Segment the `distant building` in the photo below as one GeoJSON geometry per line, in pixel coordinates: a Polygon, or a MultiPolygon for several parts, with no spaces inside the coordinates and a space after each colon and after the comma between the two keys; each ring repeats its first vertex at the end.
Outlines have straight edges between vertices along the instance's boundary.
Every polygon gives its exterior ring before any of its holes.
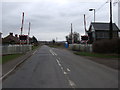
{"type": "Polygon", "coordinates": [[[14,37],[13,34],[14,33],[9,33],[9,35],[4,38],[3,37],[2,43],[5,44],[19,44],[20,43],[19,40],[17,33],[14,37]]]}
{"type": "MultiPolygon", "coordinates": [[[[105,39],[109,39],[109,23],[95,22],[96,23],[92,22],[90,25],[89,30],[87,31],[89,38],[90,43],[91,43],[97,40],[105,39]]],[[[119,28],[117,27],[115,23],[113,23],[113,38],[118,38],[119,37],[118,32],[120,32],[119,28]]]]}

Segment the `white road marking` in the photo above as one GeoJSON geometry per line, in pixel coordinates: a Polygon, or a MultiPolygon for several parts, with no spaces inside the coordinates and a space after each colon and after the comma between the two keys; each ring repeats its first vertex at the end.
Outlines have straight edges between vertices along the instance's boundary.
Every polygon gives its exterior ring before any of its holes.
{"type": "Polygon", "coordinates": [[[32,53],[34,54],[38,51],[37,50],[32,53]]]}
{"type": "Polygon", "coordinates": [[[68,73],[64,71],[63,73],[66,74],[68,73]]]}
{"type": "Polygon", "coordinates": [[[50,51],[53,56],[54,56],[54,54],[50,48],[49,52],[50,51]]]}
{"type": "Polygon", "coordinates": [[[70,72],[70,70],[71,69],[67,68],[67,71],[70,72]]]}
{"type": "Polygon", "coordinates": [[[63,67],[60,68],[63,70],[63,67]]]}
{"type": "Polygon", "coordinates": [[[59,60],[56,59],[57,62],[60,67],[62,67],[59,61],[59,60]]]}
{"type": "MultiPolygon", "coordinates": [[[[67,78],[69,84],[72,88],[76,88],[76,84],[73,81],[69,79],[69,77],[67,72],[65,72],[64,68],[62,67],[62,65],[61,65],[59,60],[60,60],[60,58],[57,59],[56,60],[59,66],[59,65],[64,75],[65,75],[65,77],[67,78]],[[58,59],[59,59],[59,60],[58,59]]],[[[70,69],[68,67],[67,70],[68,72],[70,72],[70,69]]]]}
{"type": "Polygon", "coordinates": [[[69,80],[68,80],[71,87],[74,88],[76,87],[75,83],[73,81],[69,80]]]}
{"type": "Polygon", "coordinates": [[[51,55],[56,55],[57,57],[57,54],[50,49],[49,51],[53,54],[51,55]]]}
{"type": "Polygon", "coordinates": [[[54,51],[53,53],[57,56],[57,55],[54,51]]]}

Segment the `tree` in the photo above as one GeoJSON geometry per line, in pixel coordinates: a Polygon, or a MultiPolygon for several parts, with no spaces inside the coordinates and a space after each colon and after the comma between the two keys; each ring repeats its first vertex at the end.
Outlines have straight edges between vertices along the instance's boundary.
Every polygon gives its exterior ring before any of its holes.
{"type": "Polygon", "coordinates": [[[33,44],[38,45],[38,41],[37,40],[33,35],[32,39],[32,43],[35,43],[33,44]]]}
{"type": "Polygon", "coordinates": [[[55,44],[55,40],[53,38],[52,43],[55,44]]]}
{"type": "MultiPolygon", "coordinates": [[[[80,43],[80,38],[79,33],[75,32],[73,34],[73,39],[74,43],[80,43]]],[[[70,44],[72,44],[72,40],[71,36],[72,38],[71,32],[70,34],[66,36],[66,41],[70,44]]]]}

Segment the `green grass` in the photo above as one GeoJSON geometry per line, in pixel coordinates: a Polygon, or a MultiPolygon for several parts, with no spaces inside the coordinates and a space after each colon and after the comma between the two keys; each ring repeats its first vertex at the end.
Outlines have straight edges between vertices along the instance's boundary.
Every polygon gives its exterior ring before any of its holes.
{"type": "Polygon", "coordinates": [[[120,58],[120,55],[114,55],[110,54],[112,55],[108,54],[103,54],[95,53],[83,52],[74,52],[74,54],[84,56],[96,57],[101,58],[120,58]]]}
{"type": "Polygon", "coordinates": [[[34,50],[38,48],[39,46],[40,45],[36,46],[33,45],[32,48],[32,50],[34,50]]]}
{"type": "MultiPolygon", "coordinates": [[[[9,55],[5,55],[1,57],[3,58],[0,58],[0,64],[3,63],[3,64],[9,61],[17,58],[25,54],[11,54],[9,55]]],[[[32,50],[34,50],[38,48],[40,46],[32,46],[32,50]]]]}
{"type": "Polygon", "coordinates": [[[49,47],[58,48],[64,48],[64,46],[62,45],[48,45],[49,47]]]}
{"type": "Polygon", "coordinates": [[[8,55],[2,56],[2,62],[3,64],[9,61],[17,58],[23,55],[24,54],[10,54],[12,55],[8,55]]]}

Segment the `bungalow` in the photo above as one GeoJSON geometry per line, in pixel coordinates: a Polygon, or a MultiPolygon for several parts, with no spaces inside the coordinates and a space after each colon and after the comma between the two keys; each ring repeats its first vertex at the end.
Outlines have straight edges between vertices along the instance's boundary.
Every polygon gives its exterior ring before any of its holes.
{"type": "MultiPolygon", "coordinates": [[[[87,33],[89,37],[89,43],[91,43],[97,40],[105,39],[109,39],[109,23],[93,22],[90,24],[90,26],[87,32],[87,33]]],[[[115,23],[113,23],[113,38],[118,38],[119,36],[118,32],[120,32],[119,28],[117,27],[115,23]]]]}

